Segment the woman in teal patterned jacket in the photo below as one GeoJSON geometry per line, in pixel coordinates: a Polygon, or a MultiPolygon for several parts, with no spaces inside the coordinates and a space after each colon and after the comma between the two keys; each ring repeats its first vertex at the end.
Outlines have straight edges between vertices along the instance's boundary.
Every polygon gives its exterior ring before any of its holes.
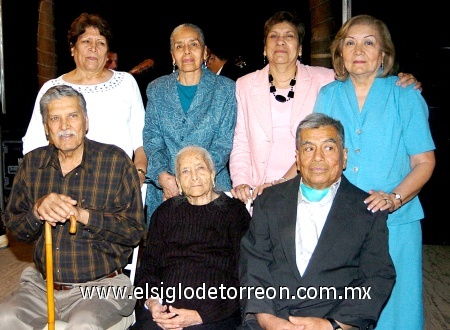
{"type": "Polygon", "coordinates": [[[188,23],[177,26],[170,36],[171,53],[174,67],[174,72],[156,79],[149,83],[146,91],[148,100],[146,108],[145,123],[143,133],[144,149],[148,158],[146,203],[147,211],[147,226],[154,210],[165,200],[180,194],[174,175],[175,165],[175,156],[179,150],[188,145],[198,145],[209,151],[213,159],[216,170],[216,190],[231,190],[231,182],[227,165],[232,146],[235,124],[236,126],[237,107],[235,95],[235,82],[227,77],[216,75],[208,70],[204,63],[207,57],[206,47],[203,32],[198,26],[188,23]]]}

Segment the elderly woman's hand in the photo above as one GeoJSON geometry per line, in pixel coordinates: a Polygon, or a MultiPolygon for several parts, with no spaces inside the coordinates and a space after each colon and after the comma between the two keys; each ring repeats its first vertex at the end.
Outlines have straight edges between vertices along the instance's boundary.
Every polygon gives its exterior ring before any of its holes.
{"type": "Polygon", "coordinates": [[[169,306],[168,309],[171,312],[168,314],[175,314],[175,316],[167,321],[167,319],[161,320],[161,324],[160,324],[159,320],[154,319],[156,323],[161,326],[162,324],[165,329],[177,329],[178,327],[181,329],[194,325],[202,324],[203,323],[202,319],[197,311],[193,310],[185,309],[181,308],[179,309],[169,306]]]}
{"type": "Polygon", "coordinates": [[[280,183],[287,181],[287,179],[283,177],[278,180],[275,180],[271,182],[265,183],[261,185],[254,188],[252,188],[247,184],[242,184],[237,186],[231,190],[231,193],[234,198],[238,198],[239,199],[247,205],[248,199],[252,199],[253,200],[258,196],[262,194],[263,190],[267,187],[280,183]]]}
{"type": "Polygon", "coordinates": [[[241,184],[231,189],[231,193],[234,198],[240,199],[243,203],[247,204],[248,200],[248,199],[252,199],[252,188],[247,184],[241,184]]]}
{"type": "Polygon", "coordinates": [[[169,306],[161,304],[158,299],[148,299],[145,303],[148,309],[151,314],[154,321],[163,329],[181,330],[183,328],[178,325],[176,321],[172,320],[178,315],[174,312],[169,310],[169,306]]]}
{"type": "Polygon", "coordinates": [[[282,179],[280,179],[275,181],[269,182],[267,182],[261,185],[254,188],[253,191],[253,199],[254,199],[258,196],[262,194],[264,189],[266,188],[274,185],[286,181],[282,179]]]}
{"type": "Polygon", "coordinates": [[[170,174],[167,172],[162,172],[159,176],[158,180],[163,190],[163,201],[179,195],[179,189],[176,180],[175,176],[170,174]]]}
{"type": "Polygon", "coordinates": [[[405,87],[411,84],[414,84],[414,89],[419,89],[421,93],[422,91],[422,86],[421,82],[417,81],[417,80],[413,75],[408,73],[404,73],[400,72],[398,75],[399,80],[397,81],[397,85],[402,85],[400,86],[405,87]]]}
{"type": "Polygon", "coordinates": [[[369,192],[370,196],[365,199],[363,203],[367,204],[367,209],[373,212],[377,212],[379,210],[383,211],[387,209],[391,213],[401,207],[401,203],[394,199],[392,194],[387,193],[383,191],[378,191],[370,190],[369,192]]]}

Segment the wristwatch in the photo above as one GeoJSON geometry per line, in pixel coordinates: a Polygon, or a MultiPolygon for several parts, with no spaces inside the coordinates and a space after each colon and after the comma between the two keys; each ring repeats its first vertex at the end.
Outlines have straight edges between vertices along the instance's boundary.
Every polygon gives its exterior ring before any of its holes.
{"type": "Polygon", "coordinates": [[[137,168],[137,172],[140,173],[141,173],[145,176],[146,176],[146,172],[141,168],[137,168]]]}
{"type": "Polygon", "coordinates": [[[390,193],[393,194],[395,197],[395,199],[400,201],[400,206],[402,206],[403,202],[402,197],[399,193],[393,192],[390,193]]]}
{"type": "Polygon", "coordinates": [[[327,318],[327,319],[331,324],[333,328],[333,330],[343,330],[341,326],[333,319],[331,318],[327,318]]]}

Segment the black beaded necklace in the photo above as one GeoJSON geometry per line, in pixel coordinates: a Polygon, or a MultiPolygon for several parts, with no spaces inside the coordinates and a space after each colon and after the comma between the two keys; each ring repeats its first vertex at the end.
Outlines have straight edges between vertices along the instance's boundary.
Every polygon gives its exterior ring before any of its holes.
{"type": "Polygon", "coordinates": [[[296,83],[296,72],[293,78],[291,79],[290,84],[290,90],[288,93],[287,98],[282,95],[276,94],[276,88],[273,84],[273,76],[272,76],[269,71],[268,80],[269,78],[270,88],[270,92],[274,95],[276,100],[279,102],[283,103],[289,101],[289,100],[294,98],[294,93],[293,89],[296,83]]]}

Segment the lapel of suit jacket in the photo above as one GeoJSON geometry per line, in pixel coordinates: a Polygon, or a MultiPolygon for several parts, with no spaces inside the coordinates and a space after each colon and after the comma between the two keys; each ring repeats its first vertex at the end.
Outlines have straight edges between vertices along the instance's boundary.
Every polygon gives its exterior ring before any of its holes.
{"type": "Polygon", "coordinates": [[[255,72],[250,82],[251,96],[255,102],[251,102],[255,107],[253,110],[255,114],[255,118],[252,120],[257,120],[265,133],[266,137],[270,140],[272,140],[273,127],[272,122],[272,116],[270,102],[270,88],[268,80],[269,65],[266,65],[263,69],[255,72]]]}
{"type": "Polygon", "coordinates": [[[179,72],[177,71],[168,75],[167,83],[163,84],[158,84],[154,94],[159,94],[165,98],[164,107],[158,106],[160,104],[156,104],[157,109],[158,113],[163,113],[164,118],[167,116],[169,120],[175,116],[187,118],[186,114],[183,110],[178,92],[178,78],[179,72]],[[167,109],[172,109],[168,112],[167,109]]]}
{"type": "Polygon", "coordinates": [[[300,176],[298,175],[293,179],[288,181],[285,188],[280,192],[283,197],[282,205],[273,205],[280,210],[279,223],[280,238],[287,261],[293,273],[298,281],[302,279],[296,263],[296,247],[295,240],[297,212],[298,193],[300,182],[300,176]]]}
{"type": "Polygon", "coordinates": [[[307,276],[310,272],[314,274],[316,271],[321,269],[321,264],[326,257],[328,252],[334,245],[338,232],[351,230],[350,224],[351,222],[346,219],[352,218],[354,213],[355,207],[352,205],[356,202],[364,202],[362,201],[357,201],[352,193],[348,189],[350,184],[343,174],[341,177],[341,182],[331,207],[317,244],[306,269],[303,276],[307,276]]]}
{"type": "Polygon", "coordinates": [[[197,86],[197,89],[191,104],[188,111],[188,117],[195,118],[196,122],[198,120],[198,116],[203,116],[204,113],[208,112],[208,108],[206,106],[209,102],[212,97],[214,91],[213,90],[216,86],[216,80],[217,76],[209,70],[203,67],[201,78],[197,86]]]}

